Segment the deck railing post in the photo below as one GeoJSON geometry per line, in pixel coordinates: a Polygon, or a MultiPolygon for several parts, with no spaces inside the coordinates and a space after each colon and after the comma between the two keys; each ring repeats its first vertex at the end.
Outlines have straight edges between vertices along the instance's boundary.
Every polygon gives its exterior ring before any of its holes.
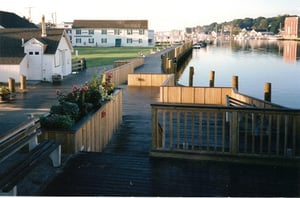
{"type": "Polygon", "coordinates": [[[230,144],[230,153],[232,154],[236,154],[238,153],[239,141],[238,143],[239,138],[238,133],[238,112],[234,111],[231,113],[230,126],[230,144]]]}
{"type": "Polygon", "coordinates": [[[189,86],[192,87],[193,86],[193,82],[194,68],[195,67],[191,66],[189,72],[189,86]]]}
{"type": "Polygon", "coordinates": [[[157,108],[156,108],[152,106],[152,149],[157,149],[158,145],[157,136],[158,138],[157,132],[158,128],[157,115],[157,108]]]}
{"type": "Polygon", "coordinates": [[[209,87],[214,87],[215,75],[215,71],[211,71],[210,73],[209,82],[209,87]]]}
{"type": "Polygon", "coordinates": [[[236,89],[237,91],[239,89],[238,78],[238,76],[233,76],[232,79],[232,87],[236,89]]]}
{"type": "Polygon", "coordinates": [[[10,77],[8,80],[8,85],[10,92],[14,93],[15,91],[15,79],[10,77]]]}
{"type": "Polygon", "coordinates": [[[264,100],[266,101],[271,102],[271,83],[265,83],[264,88],[264,100]]]}

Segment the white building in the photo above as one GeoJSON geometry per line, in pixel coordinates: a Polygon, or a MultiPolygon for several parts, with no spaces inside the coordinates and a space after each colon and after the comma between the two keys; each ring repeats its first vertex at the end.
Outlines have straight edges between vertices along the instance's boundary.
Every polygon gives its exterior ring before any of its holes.
{"type": "Polygon", "coordinates": [[[68,76],[72,71],[72,67],[71,54],[73,49],[68,36],[64,29],[46,29],[44,25],[42,29],[32,28],[18,28],[0,29],[0,82],[7,82],[10,77],[15,79],[18,83],[21,75],[25,75],[27,80],[31,80],[52,81],[52,75],[68,76]]]}
{"type": "Polygon", "coordinates": [[[74,20],[73,24],[72,29],[67,29],[67,32],[70,37],[71,42],[73,46],[103,47],[110,47],[133,46],[148,47],[154,45],[154,35],[152,30],[148,30],[148,20],[74,20]]]}

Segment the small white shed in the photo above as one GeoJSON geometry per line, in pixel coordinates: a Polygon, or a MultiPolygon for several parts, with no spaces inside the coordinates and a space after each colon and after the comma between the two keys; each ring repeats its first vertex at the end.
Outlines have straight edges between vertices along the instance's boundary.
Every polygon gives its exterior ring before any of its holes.
{"type": "Polygon", "coordinates": [[[31,28],[27,29],[19,28],[14,28],[10,29],[0,29],[0,82],[7,82],[8,78],[14,78],[18,83],[21,75],[25,75],[27,80],[31,80],[52,81],[52,75],[68,76],[72,71],[72,67],[71,54],[73,49],[68,36],[64,29],[43,29],[31,28]]]}

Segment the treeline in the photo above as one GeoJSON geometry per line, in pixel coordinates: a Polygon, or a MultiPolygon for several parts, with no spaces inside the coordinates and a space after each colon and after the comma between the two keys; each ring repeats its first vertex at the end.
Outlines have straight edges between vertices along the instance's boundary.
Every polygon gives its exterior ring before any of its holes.
{"type": "Polygon", "coordinates": [[[224,22],[219,24],[215,22],[209,25],[202,26],[196,28],[200,28],[201,31],[207,32],[216,31],[221,32],[221,31],[225,32],[228,31],[228,32],[232,31],[233,34],[240,32],[243,29],[250,30],[254,29],[255,30],[264,30],[268,31],[273,32],[276,34],[280,32],[279,31],[283,29],[284,25],[285,18],[290,16],[292,15],[282,15],[284,16],[280,16],[268,18],[263,17],[253,18],[235,19],[229,22],[224,22]]]}

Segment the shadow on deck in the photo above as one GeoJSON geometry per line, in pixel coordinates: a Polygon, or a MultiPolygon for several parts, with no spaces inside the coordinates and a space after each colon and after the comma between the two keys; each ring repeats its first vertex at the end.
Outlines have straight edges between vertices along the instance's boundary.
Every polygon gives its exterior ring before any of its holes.
{"type": "Polygon", "coordinates": [[[74,155],[67,164],[63,172],[54,179],[48,186],[41,195],[49,195],[53,196],[64,195],[99,196],[300,196],[300,168],[289,168],[269,166],[245,165],[230,163],[176,159],[152,158],[149,155],[151,147],[151,109],[150,104],[158,100],[159,88],[135,88],[124,86],[123,87],[123,123],[105,150],[101,153],[81,153],[74,155]]]}

